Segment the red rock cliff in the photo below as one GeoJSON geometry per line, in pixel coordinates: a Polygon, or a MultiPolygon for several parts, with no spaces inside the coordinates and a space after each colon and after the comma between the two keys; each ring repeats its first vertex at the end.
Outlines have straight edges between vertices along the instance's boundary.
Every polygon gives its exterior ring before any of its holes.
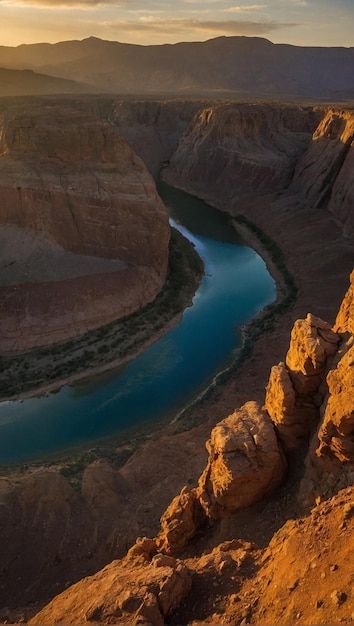
{"type": "Polygon", "coordinates": [[[352,111],[329,109],[321,121],[313,135],[312,141],[309,148],[297,166],[294,178],[293,189],[300,189],[310,203],[316,207],[328,207],[344,225],[344,232],[351,237],[354,232],[354,217],[352,209],[354,200],[354,186],[352,173],[354,165],[354,115],[352,111]]]}
{"type": "Polygon", "coordinates": [[[143,163],[120,136],[114,126],[90,113],[68,106],[44,105],[7,108],[2,117],[0,172],[0,236],[4,242],[2,250],[2,271],[0,277],[2,350],[21,350],[66,339],[129,314],[155,298],[165,282],[168,257],[169,229],[167,212],[157,194],[154,183],[143,163]],[[16,244],[16,253],[11,243],[12,239],[16,244]]]}
{"type": "Polygon", "coordinates": [[[315,111],[300,107],[241,104],[227,103],[206,108],[197,114],[182,138],[167,173],[167,178],[186,188],[192,185],[194,190],[202,189],[210,198],[237,199],[250,194],[280,190],[286,187],[290,182],[295,164],[306,149],[319,118],[315,111]]]}

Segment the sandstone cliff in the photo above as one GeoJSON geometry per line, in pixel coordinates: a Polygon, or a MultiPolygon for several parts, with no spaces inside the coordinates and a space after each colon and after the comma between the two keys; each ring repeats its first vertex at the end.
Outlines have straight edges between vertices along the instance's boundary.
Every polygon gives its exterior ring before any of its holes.
{"type": "Polygon", "coordinates": [[[181,137],[197,112],[208,105],[208,101],[164,101],[160,100],[136,101],[114,100],[109,110],[101,109],[101,114],[109,118],[118,127],[120,135],[125,138],[134,151],[141,157],[146,165],[154,174],[159,172],[162,162],[167,162],[176,151],[181,137]]]}
{"type": "Polygon", "coordinates": [[[0,190],[0,235],[7,245],[1,251],[2,268],[0,280],[1,300],[1,349],[5,351],[22,350],[63,340],[80,334],[131,313],[154,299],[165,283],[167,269],[169,234],[168,215],[156,192],[154,183],[143,164],[110,123],[72,105],[55,105],[11,107],[3,111],[1,125],[0,190]]]}
{"type": "Polygon", "coordinates": [[[185,188],[201,192],[214,200],[220,197],[229,202],[251,194],[282,190],[290,183],[295,165],[308,146],[311,135],[320,119],[319,114],[311,109],[300,107],[224,103],[206,108],[196,115],[180,142],[177,150],[166,173],[167,179],[185,188]]]}
{"type": "Polygon", "coordinates": [[[349,236],[354,235],[354,220],[352,208],[354,199],[354,190],[352,173],[354,160],[354,115],[352,111],[329,109],[321,121],[313,135],[311,145],[297,166],[292,187],[295,190],[300,190],[303,195],[314,207],[321,208],[328,206],[329,210],[344,224],[344,231],[349,236]]]}

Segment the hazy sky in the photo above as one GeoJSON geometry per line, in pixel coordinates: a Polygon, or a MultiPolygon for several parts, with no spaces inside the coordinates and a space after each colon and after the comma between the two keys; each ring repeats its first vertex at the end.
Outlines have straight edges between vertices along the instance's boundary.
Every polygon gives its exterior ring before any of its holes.
{"type": "Polygon", "coordinates": [[[180,41],[202,41],[222,35],[243,35],[264,37],[274,42],[292,43],[297,45],[354,46],[354,0],[243,0],[239,2],[230,0],[0,0],[0,45],[16,46],[21,43],[54,42],[72,39],[82,39],[92,35],[104,39],[141,44],[174,43],[180,41]]]}

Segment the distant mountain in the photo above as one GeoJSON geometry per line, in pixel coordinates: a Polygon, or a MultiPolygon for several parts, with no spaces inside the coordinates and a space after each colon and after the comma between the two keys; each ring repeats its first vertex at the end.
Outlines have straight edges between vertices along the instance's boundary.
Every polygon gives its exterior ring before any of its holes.
{"type": "Polygon", "coordinates": [[[74,81],[36,73],[31,70],[22,70],[6,69],[0,67],[0,96],[18,96],[52,94],[81,93],[85,88],[74,81]]]}
{"type": "Polygon", "coordinates": [[[284,44],[274,44],[264,38],[242,37],[221,37],[202,42],[144,46],[102,40],[91,37],[80,41],[71,41],[49,44],[20,45],[16,48],[0,46],[0,66],[15,69],[30,69],[53,76],[85,83],[88,91],[112,93],[135,93],[183,95],[240,95],[272,97],[286,96],[306,98],[345,99],[354,97],[354,48],[301,47],[284,44]]]}

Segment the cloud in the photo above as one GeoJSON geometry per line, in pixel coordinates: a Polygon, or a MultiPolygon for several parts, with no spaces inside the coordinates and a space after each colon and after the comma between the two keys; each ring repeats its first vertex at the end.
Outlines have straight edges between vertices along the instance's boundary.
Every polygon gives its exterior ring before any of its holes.
{"type": "Polygon", "coordinates": [[[0,7],[1,4],[9,6],[11,5],[15,6],[30,7],[65,8],[94,8],[108,6],[117,8],[125,6],[133,2],[135,0],[0,0],[0,7]]]}
{"type": "Polygon", "coordinates": [[[213,20],[185,19],[157,19],[150,15],[141,17],[139,23],[130,21],[124,22],[114,22],[106,23],[105,26],[120,33],[127,33],[137,35],[157,34],[168,36],[182,36],[185,38],[194,35],[203,34],[207,36],[238,35],[259,36],[287,27],[293,27],[299,25],[294,23],[280,23],[272,21],[264,21],[260,22],[248,21],[224,20],[225,21],[213,20]]]}
{"type": "Polygon", "coordinates": [[[268,7],[265,5],[253,4],[255,5],[241,6],[236,6],[226,9],[226,12],[235,13],[242,13],[255,12],[260,11],[268,7]]]}

